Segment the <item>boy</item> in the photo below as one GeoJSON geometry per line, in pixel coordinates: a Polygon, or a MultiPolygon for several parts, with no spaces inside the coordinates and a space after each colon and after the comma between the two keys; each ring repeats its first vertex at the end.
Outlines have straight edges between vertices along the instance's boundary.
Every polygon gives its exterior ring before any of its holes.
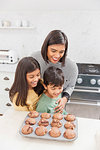
{"type": "MultiPolygon", "coordinates": [[[[58,68],[52,66],[52,67],[47,68],[45,71],[43,76],[44,84],[45,91],[44,92],[40,98],[38,104],[37,102],[37,106],[36,111],[40,112],[55,113],[54,107],[55,108],[58,104],[55,102],[62,97],[62,94],[61,94],[63,90],[64,78],[64,76],[62,70],[58,68]]],[[[66,114],[68,113],[64,110],[60,113],[66,114]]]]}

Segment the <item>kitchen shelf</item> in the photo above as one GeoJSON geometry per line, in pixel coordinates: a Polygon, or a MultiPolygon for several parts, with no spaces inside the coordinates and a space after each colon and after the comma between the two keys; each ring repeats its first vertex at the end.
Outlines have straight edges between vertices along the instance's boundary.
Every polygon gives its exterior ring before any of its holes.
{"type": "Polygon", "coordinates": [[[35,29],[37,27],[0,27],[0,29],[35,29]]]}

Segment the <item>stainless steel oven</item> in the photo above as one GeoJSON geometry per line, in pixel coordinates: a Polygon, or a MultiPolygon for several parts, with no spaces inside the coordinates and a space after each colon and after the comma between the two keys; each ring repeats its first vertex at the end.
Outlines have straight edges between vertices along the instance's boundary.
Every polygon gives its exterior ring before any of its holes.
{"type": "Polygon", "coordinates": [[[72,94],[71,99],[74,103],[76,101],[81,102],[93,104],[98,104],[99,106],[100,102],[100,64],[85,64],[80,63],[76,64],[78,65],[79,72],[78,77],[77,79],[75,88],[73,93],[72,94]]]}

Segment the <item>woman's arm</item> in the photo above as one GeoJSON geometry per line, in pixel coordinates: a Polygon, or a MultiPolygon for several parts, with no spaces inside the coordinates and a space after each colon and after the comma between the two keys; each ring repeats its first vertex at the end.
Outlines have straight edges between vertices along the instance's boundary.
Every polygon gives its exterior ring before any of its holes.
{"type": "Polygon", "coordinates": [[[55,112],[58,112],[58,110],[61,114],[63,111],[63,110],[65,107],[66,102],[68,101],[66,97],[62,97],[64,98],[60,98],[56,103],[58,103],[58,105],[54,108],[55,112]]]}
{"type": "Polygon", "coordinates": [[[64,96],[69,98],[71,95],[75,87],[76,82],[78,75],[78,69],[77,64],[68,59],[68,62],[65,63],[67,63],[64,72],[64,77],[65,79],[63,92],[62,96],[64,97],[64,96]]]}
{"type": "Polygon", "coordinates": [[[74,89],[76,82],[78,74],[78,68],[76,64],[77,63],[75,63],[68,59],[68,62],[67,60],[66,65],[63,70],[65,79],[64,88],[63,92],[62,93],[62,98],[57,101],[58,102],[58,106],[54,108],[57,110],[55,111],[62,111],[64,109],[65,105],[68,101],[74,89]]]}

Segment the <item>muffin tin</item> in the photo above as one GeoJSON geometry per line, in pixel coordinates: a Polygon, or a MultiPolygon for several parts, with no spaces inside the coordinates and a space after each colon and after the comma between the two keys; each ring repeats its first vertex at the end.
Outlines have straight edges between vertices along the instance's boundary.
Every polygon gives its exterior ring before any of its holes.
{"type": "Polygon", "coordinates": [[[61,135],[60,136],[55,138],[56,137],[51,137],[49,134],[50,129],[52,128],[50,124],[51,124],[52,120],[53,113],[52,115],[51,113],[51,117],[48,119],[47,120],[49,121],[49,125],[46,127],[48,132],[43,136],[37,136],[35,133],[35,129],[39,126],[38,123],[40,121],[41,117],[41,113],[39,113],[39,115],[36,119],[35,117],[36,121],[36,124],[35,125],[31,125],[29,126],[33,127],[33,132],[29,134],[26,135],[21,132],[23,131],[21,131],[23,126],[25,125],[25,121],[28,117],[29,119],[28,113],[21,127],[19,132],[22,136],[32,138],[46,139],[49,140],[64,141],[73,141],[77,139],[78,135],[78,122],[77,117],[75,121],[72,122],[74,123],[76,127],[75,126],[74,130],[76,134],[76,137],[72,139],[70,139],[64,138],[63,133],[65,132],[66,128],[65,129],[64,125],[66,122],[66,120],[64,118],[65,115],[63,115],[63,119],[59,121],[62,123],[62,127],[59,128],[59,129],[61,133],[61,135]]]}

